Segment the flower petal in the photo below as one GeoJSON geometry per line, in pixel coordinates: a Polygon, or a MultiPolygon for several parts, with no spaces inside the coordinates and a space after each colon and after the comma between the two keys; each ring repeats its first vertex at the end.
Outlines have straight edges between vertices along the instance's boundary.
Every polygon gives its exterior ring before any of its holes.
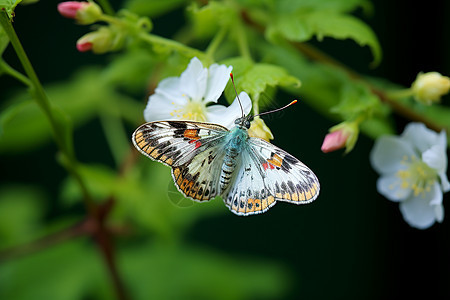
{"type": "Polygon", "coordinates": [[[440,186],[436,181],[431,188],[431,190],[425,194],[425,197],[429,199],[430,199],[430,205],[441,205],[443,201],[443,194],[440,186]]]}
{"type": "Polygon", "coordinates": [[[429,166],[434,169],[439,171],[443,171],[446,169],[447,163],[447,159],[446,154],[444,149],[443,149],[438,145],[434,145],[422,153],[422,160],[429,166]]]}
{"type": "Polygon", "coordinates": [[[191,58],[191,60],[186,70],[181,74],[180,79],[180,90],[185,94],[192,100],[197,101],[201,101],[205,94],[208,74],[208,70],[205,68],[197,57],[191,58]]]}
{"type": "Polygon", "coordinates": [[[443,221],[444,217],[444,209],[443,205],[435,205],[434,208],[436,219],[440,224],[443,221]]]}
{"type": "Polygon", "coordinates": [[[164,120],[177,119],[177,116],[173,114],[173,113],[177,106],[173,104],[171,104],[171,100],[163,95],[159,94],[154,94],[148,98],[149,100],[145,109],[144,110],[144,118],[147,122],[158,121],[164,120]]]}
{"type": "MultiPolygon", "coordinates": [[[[239,103],[238,99],[236,98],[231,105],[227,107],[220,105],[214,105],[207,107],[207,120],[214,123],[219,124],[226,127],[230,130],[234,125],[234,121],[238,118],[242,116],[242,112],[239,103]]],[[[244,111],[244,115],[246,115],[250,112],[252,105],[251,101],[247,93],[242,92],[238,95],[240,100],[244,111]]]]}
{"type": "Polygon", "coordinates": [[[415,155],[414,151],[410,144],[396,137],[392,136],[383,136],[376,140],[375,144],[370,154],[370,161],[374,169],[381,174],[385,174],[394,173],[399,170],[406,167],[401,163],[405,156],[410,157],[415,155]]]}
{"type": "Polygon", "coordinates": [[[444,173],[439,173],[441,184],[441,188],[442,186],[443,193],[450,191],[450,183],[448,179],[446,174],[444,173]]]}
{"type": "Polygon", "coordinates": [[[436,220],[436,206],[442,206],[442,193],[439,188],[437,184],[435,184],[431,191],[424,195],[422,194],[418,195],[400,203],[400,210],[406,222],[411,226],[420,229],[425,229],[433,225],[436,220]],[[439,199],[440,194],[441,203],[439,204],[437,203],[439,199]]]}
{"type": "Polygon", "coordinates": [[[209,67],[209,72],[207,81],[207,85],[205,93],[204,98],[205,103],[212,102],[217,102],[218,99],[223,92],[227,83],[230,78],[230,74],[232,70],[232,66],[228,66],[214,64],[209,67]]]}
{"type": "Polygon", "coordinates": [[[171,104],[173,102],[182,105],[186,104],[188,100],[187,97],[183,97],[179,87],[180,83],[180,79],[177,77],[169,77],[164,79],[160,82],[155,90],[155,94],[159,94],[167,98],[168,100],[167,104],[171,104]]]}
{"type": "Polygon", "coordinates": [[[400,138],[412,144],[413,147],[422,153],[434,145],[439,144],[439,138],[438,134],[434,131],[427,128],[424,124],[420,123],[409,123],[405,128],[404,132],[402,134],[400,138]]]}
{"type": "Polygon", "coordinates": [[[381,176],[377,181],[377,188],[378,192],[388,199],[395,202],[404,200],[410,196],[412,190],[409,188],[402,188],[402,183],[400,178],[394,173],[389,175],[381,176]]]}

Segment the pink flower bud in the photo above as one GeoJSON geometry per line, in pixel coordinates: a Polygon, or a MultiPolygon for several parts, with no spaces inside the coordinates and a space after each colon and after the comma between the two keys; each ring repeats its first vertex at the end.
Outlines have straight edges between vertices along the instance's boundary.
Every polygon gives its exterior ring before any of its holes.
{"type": "Polygon", "coordinates": [[[345,133],[343,129],[341,129],[336,131],[328,133],[325,137],[321,148],[322,152],[326,153],[338,150],[345,147],[349,134],[345,133]]]}
{"type": "Polygon", "coordinates": [[[76,47],[78,51],[82,52],[86,52],[91,50],[92,49],[92,45],[94,45],[90,42],[77,42],[77,43],[76,47]]]}
{"type": "Polygon", "coordinates": [[[91,2],[66,1],[68,2],[63,2],[59,4],[57,8],[60,14],[65,17],[69,18],[74,19],[80,24],[85,24],[83,25],[91,24],[99,20],[102,15],[102,11],[100,7],[96,3],[91,2]]]}
{"type": "Polygon", "coordinates": [[[60,14],[65,17],[73,19],[76,19],[77,10],[78,11],[84,7],[85,5],[89,5],[89,3],[88,2],[68,1],[67,2],[63,2],[58,4],[57,8],[60,14]]]}

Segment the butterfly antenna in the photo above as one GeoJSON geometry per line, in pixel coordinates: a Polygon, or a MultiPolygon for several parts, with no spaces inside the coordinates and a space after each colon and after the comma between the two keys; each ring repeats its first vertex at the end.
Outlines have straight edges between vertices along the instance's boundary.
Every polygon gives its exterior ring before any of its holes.
{"type": "Polygon", "coordinates": [[[237,98],[241,109],[243,119],[245,117],[244,115],[244,111],[240,100],[238,95],[234,81],[234,78],[232,73],[230,73],[230,77],[235,91],[236,95],[237,98]]]}
{"type": "Polygon", "coordinates": [[[284,109],[298,102],[296,101],[298,100],[293,100],[293,101],[286,105],[280,108],[265,112],[261,113],[258,114],[253,116],[254,117],[262,115],[271,113],[279,111],[284,109]]]}

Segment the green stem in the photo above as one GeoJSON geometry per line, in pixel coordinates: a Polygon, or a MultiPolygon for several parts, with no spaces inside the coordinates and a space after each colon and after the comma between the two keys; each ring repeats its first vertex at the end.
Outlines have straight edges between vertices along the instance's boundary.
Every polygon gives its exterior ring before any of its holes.
{"type": "Polygon", "coordinates": [[[225,37],[229,27],[223,26],[215,36],[208,46],[205,52],[206,52],[206,55],[212,60],[214,60],[214,54],[221,43],[225,37]]]}
{"type": "Polygon", "coordinates": [[[390,91],[386,91],[386,96],[394,100],[400,99],[412,96],[414,93],[412,89],[408,88],[409,89],[403,89],[390,91]]]}
{"type": "Polygon", "coordinates": [[[137,36],[142,40],[151,44],[155,44],[173,49],[185,54],[186,56],[191,57],[198,57],[201,61],[211,62],[211,59],[203,52],[194,48],[189,47],[178,42],[173,40],[168,39],[158,36],[146,33],[141,33],[137,36]]]}
{"type": "Polygon", "coordinates": [[[252,60],[252,56],[251,55],[249,46],[247,36],[245,32],[245,28],[244,27],[240,21],[236,21],[234,31],[236,32],[238,47],[241,55],[245,58],[252,60]]]}
{"type": "Polygon", "coordinates": [[[0,61],[0,70],[2,70],[6,72],[9,75],[15,78],[23,83],[27,86],[31,87],[31,83],[29,79],[25,76],[8,65],[5,61],[1,60],[0,61]]]}
{"type": "Polygon", "coordinates": [[[85,184],[76,167],[77,163],[75,159],[73,148],[71,142],[71,136],[68,137],[69,134],[57,119],[53,112],[54,108],[52,107],[42,86],[23,48],[17,35],[5,10],[3,8],[0,12],[0,23],[8,37],[28,77],[27,82],[34,99],[49,120],[53,135],[57,144],[63,155],[63,160],[68,171],[75,179],[78,183],[84,195],[84,199],[88,210],[93,213],[94,204],[89,194],[85,184]]]}

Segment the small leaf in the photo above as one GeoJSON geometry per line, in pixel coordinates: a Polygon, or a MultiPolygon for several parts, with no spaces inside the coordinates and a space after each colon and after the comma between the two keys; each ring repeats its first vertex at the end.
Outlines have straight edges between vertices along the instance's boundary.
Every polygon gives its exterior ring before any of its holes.
{"type": "Polygon", "coordinates": [[[7,13],[9,18],[12,19],[14,16],[14,11],[15,7],[23,0],[0,0],[0,10],[5,10],[7,13]]]}

